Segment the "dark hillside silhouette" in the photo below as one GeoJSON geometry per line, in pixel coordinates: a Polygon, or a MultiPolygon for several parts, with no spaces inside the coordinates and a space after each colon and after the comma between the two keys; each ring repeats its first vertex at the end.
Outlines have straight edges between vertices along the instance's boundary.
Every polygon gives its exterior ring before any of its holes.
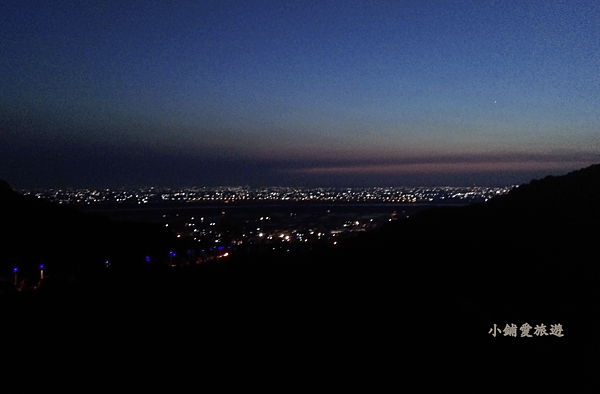
{"type": "MultiPolygon", "coordinates": [[[[175,269],[164,266],[146,270],[101,270],[93,283],[83,283],[64,292],[60,308],[52,307],[40,290],[31,303],[21,300],[5,308],[5,315],[27,305],[31,312],[24,320],[30,325],[57,327],[57,321],[67,321],[75,334],[87,337],[90,329],[109,344],[124,345],[123,332],[138,343],[167,344],[215,361],[218,357],[241,357],[252,370],[257,353],[269,360],[269,368],[300,374],[306,366],[327,368],[329,375],[351,380],[377,372],[387,379],[430,381],[437,387],[449,387],[457,379],[464,387],[493,388],[506,383],[510,389],[571,388],[596,369],[592,358],[599,346],[597,337],[600,275],[597,241],[600,237],[600,164],[565,175],[536,180],[482,204],[428,210],[307,255],[294,253],[240,255],[224,260],[175,269]],[[565,336],[513,337],[488,333],[495,323],[501,331],[508,324],[524,325],[563,325],[565,336]]],[[[150,231],[143,236],[139,226],[109,224],[101,218],[84,217],[72,211],[16,195],[3,189],[1,193],[3,216],[10,219],[2,223],[4,256],[25,261],[46,251],[60,261],[65,242],[76,251],[74,261],[84,261],[87,252],[115,243],[123,261],[133,260],[143,248],[168,244],[169,238],[150,231]],[[18,238],[30,228],[23,221],[40,220],[34,229],[47,235],[45,242],[33,237],[18,238]],[[46,226],[58,223],[60,232],[45,231],[46,226]]],[[[5,271],[13,263],[2,262],[5,271]]]]}
{"type": "Polygon", "coordinates": [[[597,245],[600,238],[600,165],[595,165],[566,175],[535,180],[487,203],[457,208],[442,208],[421,212],[404,221],[393,222],[377,231],[342,245],[345,263],[359,265],[365,261],[374,261],[392,280],[386,282],[390,289],[395,287],[400,300],[396,305],[399,309],[409,309],[412,320],[420,322],[418,328],[408,332],[430,345],[430,350],[439,356],[462,355],[454,365],[457,369],[468,368],[477,375],[499,378],[503,375],[525,377],[536,372],[553,376],[581,376],[592,367],[584,349],[598,349],[595,328],[600,320],[597,315],[599,300],[600,261],[597,256],[597,245]],[[495,322],[502,329],[508,324],[563,324],[566,336],[549,343],[536,338],[494,338],[488,332],[495,322]],[[530,364],[525,369],[517,360],[543,356],[553,359],[552,363],[530,364]]]}
{"type": "Polygon", "coordinates": [[[39,267],[42,263],[45,267],[46,276],[79,277],[106,268],[106,260],[110,265],[123,266],[133,266],[139,263],[145,263],[145,256],[151,256],[157,260],[166,255],[170,247],[174,247],[174,236],[161,226],[151,224],[115,222],[98,215],[79,212],[69,207],[51,203],[31,196],[23,196],[13,191],[4,180],[0,185],[0,276],[7,277],[12,274],[13,267],[17,267],[20,277],[30,277],[39,276],[39,267]]]}

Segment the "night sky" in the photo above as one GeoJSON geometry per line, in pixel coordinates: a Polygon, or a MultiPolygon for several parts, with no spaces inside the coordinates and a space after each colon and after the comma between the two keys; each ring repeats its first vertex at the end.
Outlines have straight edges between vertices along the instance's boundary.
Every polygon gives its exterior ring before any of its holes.
{"type": "Polygon", "coordinates": [[[16,188],[53,187],[183,186],[240,185],[327,186],[512,185],[547,175],[559,175],[600,161],[600,3],[596,1],[457,0],[333,1],[149,1],[3,1],[0,6],[0,177],[16,188]]]}

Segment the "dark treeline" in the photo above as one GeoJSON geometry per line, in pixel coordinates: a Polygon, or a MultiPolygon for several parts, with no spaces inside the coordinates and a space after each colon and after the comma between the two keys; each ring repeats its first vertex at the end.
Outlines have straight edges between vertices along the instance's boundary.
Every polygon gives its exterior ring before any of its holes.
{"type": "Polygon", "coordinates": [[[538,389],[548,387],[570,388],[596,370],[592,356],[597,350],[598,281],[600,277],[597,244],[600,234],[600,164],[565,175],[532,181],[488,202],[469,206],[431,209],[339,243],[335,247],[325,246],[308,253],[249,254],[175,269],[163,264],[145,266],[130,261],[148,253],[158,254],[179,245],[164,230],[145,225],[118,223],[16,195],[5,187],[2,191],[2,270],[7,271],[12,264],[46,252],[47,260],[65,264],[64,271],[74,270],[73,264],[89,264],[89,273],[75,281],[42,285],[34,293],[3,294],[3,314],[13,327],[39,329],[64,342],[97,338],[98,343],[170,344],[187,352],[201,352],[204,360],[211,357],[249,358],[258,354],[267,358],[269,367],[297,374],[309,364],[327,369],[329,378],[368,380],[372,373],[394,382],[421,379],[431,385],[452,386],[454,381],[484,389],[506,384],[508,388],[538,389]],[[508,324],[524,325],[562,324],[565,335],[525,338],[488,333],[495,323],[501,331],[508,324]],[[102,264],[106,254],[114,256],[115,264],[107,269],[95,269],[102,264]],[[43,221],[34,227],[29,220],[43,221]]]}

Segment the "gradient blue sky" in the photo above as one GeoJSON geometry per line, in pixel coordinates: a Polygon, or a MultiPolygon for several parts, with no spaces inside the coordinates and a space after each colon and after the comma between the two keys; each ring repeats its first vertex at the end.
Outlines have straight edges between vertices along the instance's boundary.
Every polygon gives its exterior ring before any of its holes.
{"type": "Polygon", "coordinates": [[[116,186],[127,185],[224,185],[231,184],[308,186],[465,185],[509,185],[550,174],[559,175],[600,161],[600,4],[596,1],[449,1],[148,1],[21,1],[0,4],[0,176],[16,187],[116,186]]]}

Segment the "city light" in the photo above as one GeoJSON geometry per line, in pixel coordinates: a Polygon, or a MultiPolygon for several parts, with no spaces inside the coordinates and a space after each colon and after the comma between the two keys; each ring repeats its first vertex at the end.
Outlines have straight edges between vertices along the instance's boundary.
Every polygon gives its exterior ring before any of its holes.
{"type": "MultiPolygon", "coordinates": [[[[315,243],[333,245],[358,233],[375,229],[385,223],[406,218],[428,205],[443,204],[456,204],[465,205],[476,202],[482,203],[510,191],[512,187],[388,187],[340,188],[266,187],[253,188],[247,187],[192,187],[180,189],[157,188],[123,189],[72,189],[37,191],[33,196],[65,204],[79,204],[83,203],[95,205],[119,203],[127,204],[142,201],[149,204],[156,203],[168,210],[164,203],[178,202],[193,203],[209,202],[213,204],[220,201],[232,204],[231,211],[216,210],[215,214],[197,214],[185,215],[158,211],[156,220],[170,230],[176,239],[192,241],[201,248],[193,256],[200,260],[224,257],[224,250],[234,245],[254,245],[275,250],[296,245],[302,250],[308,251],[315,243]],[[235,211],[235,204],[243,202],[282,202],[293,204],[305,201],[321,202],[325,204],[318,213],[306,213],[291,205],[289,211],[266,217],[262,212],[253,217],[248,214],[233,228],[222,221],[229,216],[237,220],[240,211],[235,211]],[[356,203],[356,213],[342,213],[335,209],[337,203],[356,203]],[[366,207],[377,207],[374,211],[366,207]],[[382,205],[372,205],[380,201],[382,205]],[[366,201],[370,205],[361,205],[366,201]],[[381,209],[389,206],[389,210],[381,209]]],[[[170,250],[170,265],[174,265],[177,254],[170,250]]],[[[191,259],[191,252],[187,252],[187,260],[191,259]]],[[[150,256],[145,256],[145,261],[150,263],[150,256]]],[[[105,266],[111,265],[107,259],[105,266]]]]}
{"type": "MultiPolygon", "coordinates": [[[[100,190],[90,189],[45,190],[37,191],[21,190],[24,195],[32,194],[36,197],[64,204],[81,204],[92,205],[116,203],[142,203],[147,204],[167,202],[213,202],[220,201],[234,203],[240,201],[275,201],[374,202],[410,203],[443,201],[472,202],[483,202],[492,198],[507,193],[516,185],[501,187],[372,187],[360,188],[314,188],[292,187],[250,188],[246,187],[194,187],[183,189],[173,189],[143,188],[131,190],[117,189],[104,189],[100,190]]],[[[259,220],[270,220],[270,216],[261,216],[259,220]]],[[[221,216],[226,214],[222,211],[221,216]]]]}

